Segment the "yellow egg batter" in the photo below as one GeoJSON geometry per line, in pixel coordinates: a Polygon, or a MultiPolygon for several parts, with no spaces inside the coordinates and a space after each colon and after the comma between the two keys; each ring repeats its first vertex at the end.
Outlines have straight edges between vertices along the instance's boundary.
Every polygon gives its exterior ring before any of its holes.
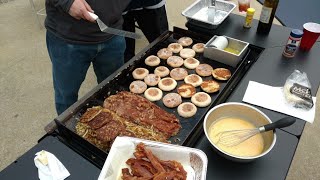
{"type": "Polygon", "coordinates": [[[260,133],[239,144],[235,146],[226,146],[218,142],[219,141],[219,137],[218,133],[225,131],[233,130],[248,129],[256,128],[253,124],[245,120],[237,118],[233,118],[229,117],[231,118],[225,118],[218,120],[210,126],[209,131],[209,137],[213,143],[217,146],[222,150],[230,154],[238,156],[255,156],[261,154],[263,150],[264,146],[263,138],[261,134],[260,133]]]}
{"type": "Polygon", "coordinates": [[[227,47],[223,50],[226,51],[230,53],[236,54],[236,55],[240,54],[240,51],[236,49],[228,47],[227,47]]]}

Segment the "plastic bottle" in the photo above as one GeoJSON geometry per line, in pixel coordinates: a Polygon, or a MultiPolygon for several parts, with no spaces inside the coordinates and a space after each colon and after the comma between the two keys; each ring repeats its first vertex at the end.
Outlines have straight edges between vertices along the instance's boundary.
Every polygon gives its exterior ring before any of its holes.
{"type": "Polygon", "coordinates": [[[293,29],[290,34],[290,35],[288,39],[287,45],[286,45],[284,50],[283,52],[283,56],[288,57],[286,58],[291,58],[295,56],[295,53],[300,44],[301,39],[303,34],[303,31],[298,29],[293,29]]]}
{"type": "Polygon", "coordinates": [[[255,9],[253,8],[249,8],[248,7],[247,12],[244,25],[242,26],[246,28],[251,28],[251,25],[254,13],[255,13],[255,9]]]}

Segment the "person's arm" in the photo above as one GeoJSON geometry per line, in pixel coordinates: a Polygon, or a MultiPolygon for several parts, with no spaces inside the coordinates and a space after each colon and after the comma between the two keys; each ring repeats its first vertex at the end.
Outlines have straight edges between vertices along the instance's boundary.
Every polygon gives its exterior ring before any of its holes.
{"type": "Polygon", "coordinates": [[[88,10],[89,12],[93,12],[93,11],[88,3],[84,0],[49,0],[55,7],[59,7],[60,8],[67,13],[68,13],[73,17],[79,20],[80,19],[84,19],[92,22],[96,21],[89,15],[88,10]]]}

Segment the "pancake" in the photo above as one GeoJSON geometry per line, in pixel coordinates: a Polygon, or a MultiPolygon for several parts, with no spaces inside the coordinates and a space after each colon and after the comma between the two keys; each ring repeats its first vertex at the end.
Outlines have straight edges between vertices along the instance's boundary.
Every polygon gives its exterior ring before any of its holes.
{"type": "Polygon", "coordinates": [[[193,74],[191,74],[187,76],[184,78],[184,80],[186,84],[190,84],[194,86],[195,87],[196,87],[200,86],[203,81],[201,77],[199,75],[193,74]]]}
{"type": "Polygon", "coordinates": [[[145,60],[145,64],[149,66],[158,66],[160,64],[160,60],[157,56],[151,55],[152,56],[148,56],[145,60]]]}
{"type": "Polygon", "coordinates": [[[158,84],[158,86],[161,90],[166,91],[170,91],[174,89],[175,89],[176,85],[177,87],[177,82],[172,78],[163,78],[163,80],[162,78],[158,84]]]}
{"type": "Polygon", "coordinates": [[[175,68],[173,69],[172,69],[170,73],[170,77],[176,80],[183,80],[188,74],[187,70],[183,68],[175,68]]]}
{"type": "Polygon", "coordinates": [[[161,77],[161,78],[166,76],[169,75],[170,71],[167,67],[163,66],[158,66],[160,67],[155,68],[154,73],[155,74],[161,77]]]}
{"type": "Polygon", "coordinates": [[[173,108],[178,106],[182,103],[182,99],[180,95],[176,93],[168,93],[168,94],[164,96],[162,100],[165,106],[169,108],[173,108]]]}
{"type": "Polygon", "coordinates": [[[215,79],[220,80],[227,80],[231,77],[231,73],[230,70],[229,70],[225,68],[217,68],[212,71],[212,75],[215,79]]]}
{"type": "Polygon", "coordinates": [[[181,57],[186,59],[187,58],[193,58],[195,55],[196,54],[195,51],[189,48],[185,48],[181,50],[179,54],[180,54],[181,57]]]}
{"type": "Polygon", "coordinates": [[[156,86],[159,82],[161,78],[160,77],[160,76],[153,74],[149,74],[144,78],[144,82],[149,86],[156,86]]]}
{"type": "Polygon", "coordinates": [[[179,53],[183,48],[183,46],[181,44],[177,43],[171,43],[170,45],[169,43],[168,49],[174,53],[179,53]]]}
{"type": "Polygon", "coordinates": [[[139,80],[136,81],[133,81],[129,86],[130,92],[137,94],[141,94],[141,93],[145,92],[145,91],[147,88],[146,82],[145,84],[143,81],[139,80]]]}
{"type": "Polygon", "coordinates": [[[184,66],[189,69],[195,69],[200,63],[197,59],[193,58],[188,58],[184,60],[184,66]]]}
{"type": "Polygon", "coordinates": [[[203,92],[199,92],[197,93],[191,97],[191,102],[197,106],[200,107],[205,107],[209,105],[210,105],[211,101],[211,98],[207,93],[203,92]]]}
{"type": "Polygon", "coordinates": [[[178,43],[185,47],[188,46],[190,46],[193,42],[193,40],[189,37],[181,37],[178,41],[178,43]]]}
{"type": "Polygon", "coordinates": [[[204,48],[205,44],[203,43],[197,43],[193,45],[192,48],[196,53],[203,53],[204,52],[204,48]]]}
{"type": "Polygon", "coordinates": [[[184,61],[181,57],[177,56],[172,56],[167,59],[167,64],[170,66],[176,68],[174,67],[179,67],[183,65],[184,63],[184,61]]]}
{"type": "Polygon", "coordinates": [[[202,82],[201,87],[202,90],[208,93],[214,93],[218,91],[219,91],[220,87],[219,83],[213,80],[206,80],[202,82]]]}
{"type": "Polygon", "coordinates": [[[160,49],[157,53],[157,56],[162,59],[168,59],[171,55],[172,57],[172,51],[167,48],[162,48],[164,49],[160,49]]]}
{"type": "Polygon", "coordinates": [[[163,93],[159,88],[153,87],[148,88],[144,93],[144,96],[150,101],[157,101],[161,99],[163,95],[163,93]]]}
{"type": "Polygon", "coordinates": [[[200,65],[196,67],[196,73],[200,75],[201,76],[208,76],[212,75],[213,68],[208,64],[200,64],[200,65]]]}
{"type": "Polygon", "coordinates": [[[185,103],[180,104],[177,109],[178,113],[181,117],[187,118],[191,117],[195,115],[197,111],[197,107],[192,103],[188,102],[183,102],[185,103]]]}
{"type": "Polygon", "coordinates": [[[180,95],[184,98],[189,98],[193,96],[196,92],[196,90],[194,86],[190,84],[181,84],[177,89],[177,91],[179,94],[180,95]]]}
{"type": "Polygon", "coordinates": [[[149,71],[145,68],[136,68],[132,73],[134,79],[138,79],[141,80],[145,78],[149,73],[149,71]]]}

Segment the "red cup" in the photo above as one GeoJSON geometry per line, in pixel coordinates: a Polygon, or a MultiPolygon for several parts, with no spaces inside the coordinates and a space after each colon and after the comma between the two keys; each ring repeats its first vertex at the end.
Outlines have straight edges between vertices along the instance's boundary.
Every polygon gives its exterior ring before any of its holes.
{"type": "Polygon", "coordinates": [[[303,24],[303,36],[300,45],[300,49],[302,50],[309,51],[317,40],[320,35],[320,24],[310,22],[303,24]]]}
{"type": "Polygon", "coordinates": [[[246,12],[249,7],[250,9],[250,0],[238,0],[239,12],[246,12]]]}

